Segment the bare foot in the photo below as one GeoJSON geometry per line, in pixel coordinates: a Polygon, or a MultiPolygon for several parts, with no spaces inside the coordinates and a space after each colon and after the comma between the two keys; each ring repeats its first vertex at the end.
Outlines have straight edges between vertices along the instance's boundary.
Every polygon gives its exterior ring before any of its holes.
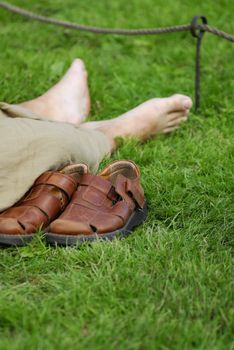
{"type": "Polygon", "coordinates": [[[137,107],[122,115],[114,119],[96,122],[83,123],[83,126],[87,128],[97,129],[103,132],[108,136],[112,143],[114,149],[114,141],[116,137],[135,137],[142,141],[143,141],[159,133],[168,133],[178,128],[179,124],[187,120],[189,111],[192,106],[192,101],[188,96],[178,94],[167,98],[155,98],[143,103],[137,107]]]}
{"type": "Polygon", "coordinates": [[[54,86],[41,96],[33,100],[20,104],[24,107],[41,116],[53,121],[65,122],[78,125],[88,116],[90,109],[90,100],[89,91],[87,83],[87,73],[83,61],[79,59],[75,59],[63,78],[54,86]]]}

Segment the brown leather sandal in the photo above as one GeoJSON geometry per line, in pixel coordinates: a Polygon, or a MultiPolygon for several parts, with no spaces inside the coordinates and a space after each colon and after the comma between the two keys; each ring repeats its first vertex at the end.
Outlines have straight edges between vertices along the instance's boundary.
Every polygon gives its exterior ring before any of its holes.
{"type": "Polygon", "coordinates": [[[51,223],[45,235],[48,243],[52,244],[67,245],[72,245],[86,241],[92,241],[98,239],[111,239],[117,236],[127,236],[133,229],[144,221],[147,215],[147,210],[144,192],[140,183],[140,173],[138,168],[132,161],[116,161],[110,165],[97,176],[86,173],[80,178],[77,190],[74,193],[70,203],[58,219],[51,223]]]}
{"type": "Polygon", "coordinates": [[[44,173],[37,179],[32,187],[20,201],[12,207],[6,210],[0,214],[0,244],[5,245],[13,245],[21,246],[31,241],[36,232],[36,231],[45,229],[51,221],[55,219],[60,215],[67,205],[70,199],[77,187],[77,179],[85,172],[87,172],[87,167],[84,165],[71,166],[66,167],[60,171],[49,171],[44,173]]]}

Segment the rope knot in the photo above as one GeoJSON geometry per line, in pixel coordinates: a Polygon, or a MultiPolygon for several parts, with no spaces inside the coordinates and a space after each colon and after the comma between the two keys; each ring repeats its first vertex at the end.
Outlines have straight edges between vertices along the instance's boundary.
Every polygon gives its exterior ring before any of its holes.
{"type": "Polygon", "coordinates": [[[207,25],[208,23],[208,21],[206,17],[204,16],[195,16],[192,18],[191,25],[191,29],[190,29],[192,36],[196,37],[201,39],[205,31],[205,29],[199,24],[199,20],[201,20],[203,25],[207,25]]]}

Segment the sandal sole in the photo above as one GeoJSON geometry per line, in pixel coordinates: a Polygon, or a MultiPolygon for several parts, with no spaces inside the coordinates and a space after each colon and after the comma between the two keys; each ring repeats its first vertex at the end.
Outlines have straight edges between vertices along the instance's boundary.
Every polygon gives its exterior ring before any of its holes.
{"type": "Polygon", "coordinates": [[[24,235],[26,236],[18,235],[13,235],[1,234],[0,232],[0,245],[5,246],[24,246],[29,243],[33,239],[34,235],[35,234],[29,235],[24,235]]]}
{"type": "Polygon", "coordinates": [[[122,228],[115,231],[103,234],[97,234],[86,236],[88,235],[62,235],[49,232],[45,233],[45,237],[48,244],[54,245],[71,246],[88,242],[92,242],[98,240],[112,240],[117,236],[121,238],[127,237],[132,231],[136,227],[143,223],[147,216],[147,206],[146,201],[142,209],[138,208],[135,211],[130,217],[126,224],[122,228]]]}

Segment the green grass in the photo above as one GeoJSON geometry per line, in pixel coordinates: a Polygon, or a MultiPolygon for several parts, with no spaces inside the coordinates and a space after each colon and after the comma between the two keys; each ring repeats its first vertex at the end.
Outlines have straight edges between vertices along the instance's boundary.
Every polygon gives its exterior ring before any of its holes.
{"type": "MultiPolygon", "coordinates": [[[[39,236],[27,247],[16,249],[1,249],[0,254],[0,350],[100,349],[143,350],[190,349],[225,350],[234,349],[232,340],[234,311],[232,307],[233,289],[233,263],[232,259],[233,227],[233,129],[233,58],[233,44],[206,33],[202,49],[202,88],[201,111],[198,115],[191,114],[189,122],[171,136],[151,140],[143,146],[133,141],[124,141],[113,159],[133,159],[141,167],[142,179],[149,205],[148,220],[126,240],[102,243],[68,249],[49,248],[39,236]]],[[[52,85],[65,71],[74,57],[85,59],[89,73],[92,102],[92,120],[113,117],[154,96],[165,96],[177,92],[193,95],[195,39],[188,33],[181,33],[148,37],[95,36],[32,22],[0,10],[0,99],[15,103],[36,96],[52,85]]],[[[206,14],[211,25],[233,33],[233,3],[227,0],[213,1],[179,1],[147,0],[141,1],[49,0],[38,1],[14,0],[14,3],[43,14],[87,24],[117,27],[148,27],[188,23],[195,14],[206,14]]]]}

